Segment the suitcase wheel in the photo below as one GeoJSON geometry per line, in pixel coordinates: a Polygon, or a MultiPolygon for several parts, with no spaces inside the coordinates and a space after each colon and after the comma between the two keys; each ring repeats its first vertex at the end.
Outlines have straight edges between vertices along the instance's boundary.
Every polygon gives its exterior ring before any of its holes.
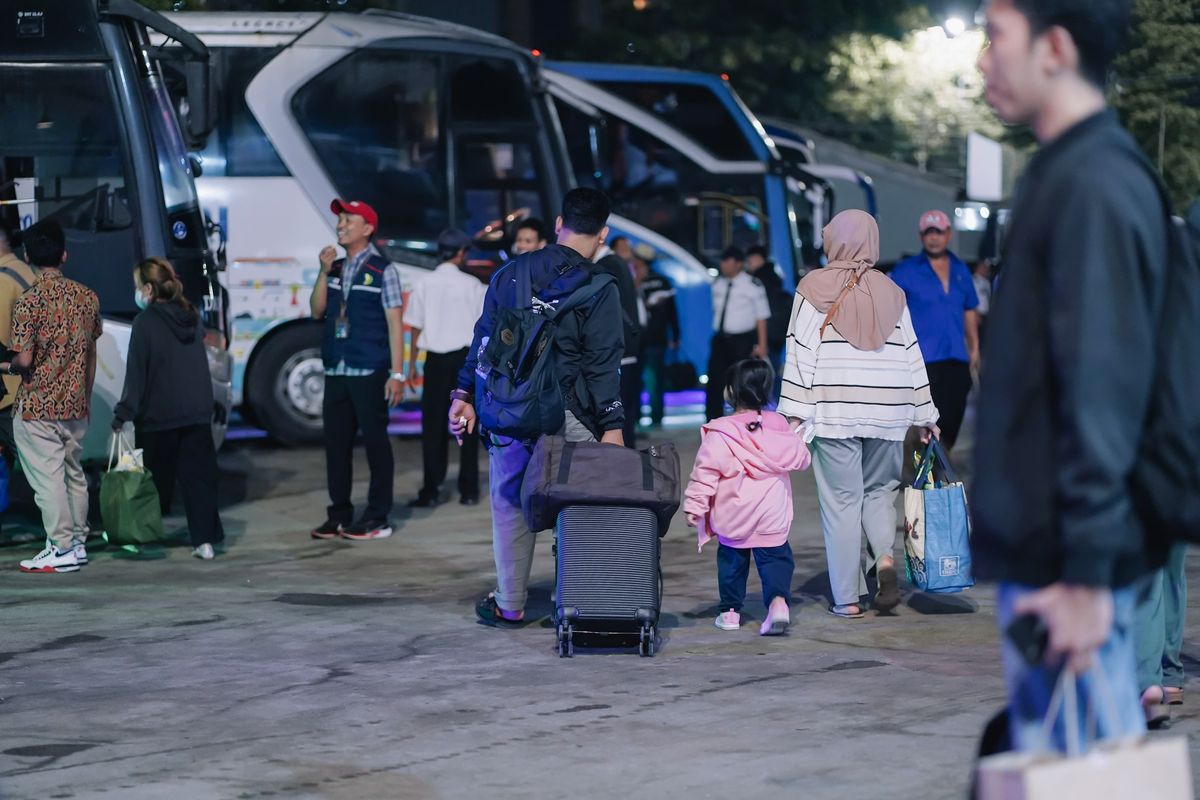
{"type": "Polygon", "coordinates": [[[656,628],[652,625],[644,625],[639,632],[639,642],[638,651],[640,656],[645,657],[654,657],[656,650],[656,628]]]}
{"type": "Polygon", "coordinates": [[[573,645],[573,627],[569,624],[559,623],[557,627],[557,651],[560,658],[568,658],[573,657],[574,648],[573,645]]]}

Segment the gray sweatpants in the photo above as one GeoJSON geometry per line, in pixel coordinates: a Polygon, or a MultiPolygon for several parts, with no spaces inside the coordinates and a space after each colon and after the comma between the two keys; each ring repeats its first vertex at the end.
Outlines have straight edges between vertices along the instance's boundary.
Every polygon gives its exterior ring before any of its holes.
{"type": "Polygon", "coordinates": [[[829,574],[834,603],[838,605],[855,604],[867,591],[861,552],[862,537],[865,532],[872,565],[883,555],[893,555],[897,531],[896,494],[900,484],[903,452],[903,442],[868,438],[835,439],[815,438],[811,445],[813,469],[817,485],[829,574]]]}
{"type": "MultiPolygon", "coordinates": [[[[492,516],[493,550],[497,574],[496,603],[502,610],[515,612],[524,609],[537,536],[527,526],[521,507],[521,487],[532,452],[532,446],[514,441],[508,444],[493,443],[489,450],[489,490],[492,516]]],[[[594,435],[568,411],[566,425],[562,433],[568,441],[595,441],[594,435]]]]}
{"type": "Polygon", "coordinates": [[[22,469],[34,493],[36,503],[41,511],[47,538],[60,550],[69,550],[75,543],[86,541],[88,530],[88,491],[86,477],[80,462],[83,438],[88,428],[88,420],[25,420],[14,414],[14,436],[22,469]]]}

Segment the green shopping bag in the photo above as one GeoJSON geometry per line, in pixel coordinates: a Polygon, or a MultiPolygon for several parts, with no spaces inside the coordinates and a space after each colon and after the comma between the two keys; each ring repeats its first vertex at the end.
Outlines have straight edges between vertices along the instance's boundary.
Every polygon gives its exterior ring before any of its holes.
{"type": "Polygon", "coordinates": [[[116,435],[110,448],[109,470],[101,477],[100,496],[101,514],[109,543],[116,545],[140,545],[158,542],[165,538],[159,497],[150,472],[144,468],[141,451],[133,448],[124,435],[116,435]]]}

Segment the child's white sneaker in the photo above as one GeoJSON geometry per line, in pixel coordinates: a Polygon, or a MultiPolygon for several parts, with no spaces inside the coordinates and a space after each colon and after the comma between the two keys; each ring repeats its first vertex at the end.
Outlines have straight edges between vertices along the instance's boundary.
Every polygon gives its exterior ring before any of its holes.
{"type": "Polygon", "coordinates": [[[716,618],[714,623],[717,628],[728,631],[738,630],[740,627],[740,613],[732,609],[721,613],[716,618]]]}
{"type": "Polygon", "coordinates": [[[776,597],[771,604],[765,619],[760,628],[760,636],[777,636],[785,634],[790,624],[790,612],[786,602],[780,597],[776,597]]]}

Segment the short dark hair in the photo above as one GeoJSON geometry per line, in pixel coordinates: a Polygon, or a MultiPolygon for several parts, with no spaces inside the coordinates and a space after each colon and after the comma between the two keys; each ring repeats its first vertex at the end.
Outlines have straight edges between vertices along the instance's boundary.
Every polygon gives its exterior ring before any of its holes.
{"type": "Polygon", "coordinates": [[[61,264],[65,250],[65,235],[61,226],[57,221],[49,220],[35,225],[26,230],[23,236],[24,246],[27,260],[31,264],[38,267],[57,267],[61,264]]]}
{"type": "Polygon", "coordinates": [[[1029,22],[1032,36],[1037,36],[1054,26],[1063,27],[1071,36],[1080,54],[1080,72],[1088,81],[1101,88],[1106,85],[1113,62],[1128,44],[1132,12],[1130,0],[1011,0],[1012,4],[1029,22]]]}
{"type": "Polygon", "coordinates": [[[769,260],[769,254],[765,246],[760,244],[756,244],[749,247],[746,251],[746,257],[757,255],[761,257],[765,260],[769,260]]]}
{"type": "Polygon", "coordinates": [[[726,398],[735,409],[739,408],[760,411],[770,405],[775,379],[774,370],[770,363],[762,359],[752,358],[739,361],[729,368],[726,375],[727,394],[726,398]]]}
{"type": "Polygon", "coordinates": [[[745,260],[745,254],[739,247],[730,245],[721,252],[720,260],[732,259],[741,262],[745,260]]]}
{"type": "Polygon", "coordinates": [[[608,197],[601,191],[588,187],[577,187],[567,192],[563,199],[562,208],[563,226],[575,233],[589,236],[599,234],[606,224],[611,211],[611,205],[608,197]]]}
{"type": "Polygon", "coordinates": [[[610,248],[614,249],[620,243],[629,241],[627,236],[622,235],[612,238],[608,243],[610,248]]]}
{"type": "Polygon", "coordinates": [[[519,222],[516,228],[518,232],[524,229],[529,229],[534,231],[539,241],[547,241],[549,230],[546,224],[540,219],[536,217],[528,217],[519,222]]]}

